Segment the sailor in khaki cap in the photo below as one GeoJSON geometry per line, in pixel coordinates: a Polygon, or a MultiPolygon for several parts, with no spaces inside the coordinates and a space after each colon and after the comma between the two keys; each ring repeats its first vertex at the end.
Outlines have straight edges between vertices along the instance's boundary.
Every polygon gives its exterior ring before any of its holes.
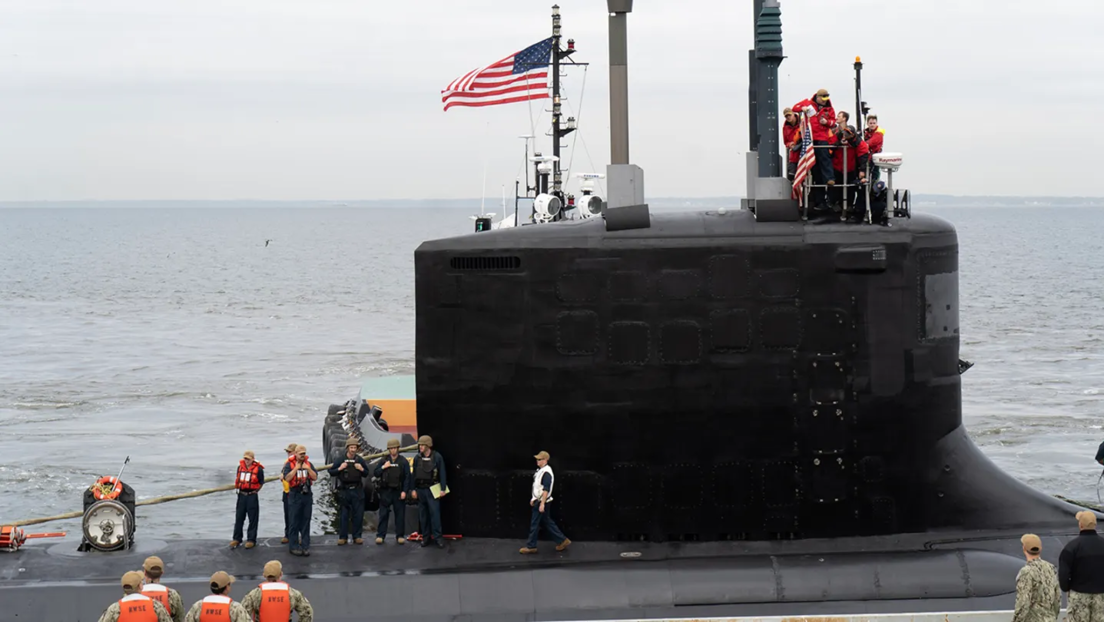
{"type": "Polygon", "coordinates": [[[1052,564],[1040,558],[1042,547],[1040,538],[1034,534],[1024,534],[1021,539],[1024,554],[1027,562],[1017,575],[1016,586],[1017,594],[1012,622],[1055,622],[1059,614],[1061,599],[1056,570],[1052,564]]]}
{"type": "Polygon", "coordinates": [[[218,571],[211,576],[210,587],[212,594],[195,603],[189,611],[184,622],[252,622],[248,614],[241,604],[233,601],[229,596],[231,584],[235,581],[234,577],[223,571],[218,571]]]}
{"type": "Polygon", "coordinates": [[[298,591],[282,580],[282,563],[274,559],[264,565],[263,572],[265,581],[246,595],[241,604],[251,616],[259,622],[287,622],[291,620],[291,612],[295,611],[298,616],[298,622],[313,622],[313,609],[308,600],[298,591]]]}
{"type": "Polygon", "coordinates": [[[98,622],[173,622],[167,610],[160,603],[141,593],[143,578],[142,573],[132,571],[124,574],[121,580],[124,597],[120,600],[111,604],[101,616],[98,622]]]}
{"type": "Polygon", "coordinates": [[[541,451],[535,455],[537,469],[534,474],[530,505],[532,509],[529,535],[527,544],[519,550],[521,554],[532,554],[538,552],[537,545],[540,528],[544,527],[555,542],[560,543],[555,547],[558,552],[564,550],[572,543],[562,532],[551,517],[548,505],[553,499],[552,493],[554,485],[554,474],[548,463],[550,456],[547,451],[541,451]]]}
{"type": "Polygon", "coordinates": [[[141,592],[160,603],[166,608],[174,622],[183,622],[185,613],[184,606],[180,594],[174,589],[166,587],[160,583],[164,570],[164,563],[158,556],[150,556],[143,562],[144,582],[141,592]]]}

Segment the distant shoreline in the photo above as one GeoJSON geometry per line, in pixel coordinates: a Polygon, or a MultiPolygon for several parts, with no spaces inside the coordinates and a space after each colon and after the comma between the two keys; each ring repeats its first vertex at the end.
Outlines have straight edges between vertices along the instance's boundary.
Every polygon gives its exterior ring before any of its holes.
{"type": "MultiPolygon", "coordinates": [[[[498,212],[501,207],[500,202],[490,199],[469,198],[465,199],[383,199],[359,200],[155,200],[8,201],[0,201],[0,209],[55,208],[134,208],[138,209],[223,208],[314,208],[321,209],[344,208],[404,208],[419,209],[430,208],[479,210],[481,205],[488,212],[498,212]]],[[[1027,197],[1005,196],[966,196],[926,194],[914,194],[912,203],[917,207],[1104,207],[1104,197],[1027,197]]],[[[724,207],[731,209],[739,206],[741,197],[658,197],[648,199],[649,206],[659,209],[706,209],[724,207]]],[[[507,207],[513,211],[511,202],[507,207]]]]}

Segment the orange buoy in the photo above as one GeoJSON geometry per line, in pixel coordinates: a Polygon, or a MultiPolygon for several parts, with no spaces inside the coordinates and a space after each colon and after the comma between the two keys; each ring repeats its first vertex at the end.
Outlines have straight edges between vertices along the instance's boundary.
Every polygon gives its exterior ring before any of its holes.
{"type": "Polygon", "coordinates": [[[98,500],[113,500],[117,498],[123,490],[121,483],[116,477],[104,476],[97,480],[95,484],[91,487],[94,497],[98,500]]]}

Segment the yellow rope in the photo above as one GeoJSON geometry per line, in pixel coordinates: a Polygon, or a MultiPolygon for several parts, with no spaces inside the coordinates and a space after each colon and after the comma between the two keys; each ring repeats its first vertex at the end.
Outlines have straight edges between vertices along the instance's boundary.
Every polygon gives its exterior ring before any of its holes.
{"type": "MultiPolygon", "coordinates": [[[[134,505],[139,506],[154,505],[182,499],[194,498],[225,491],[235,490],[235,484],[184,493],[163,496],[139,501],[134,505]]],[[[81,517],[83,516],[83,510],[54,516],[25,520],[12,523],[4,523],[14,526],[25,526],[81,517]]],[[[373,454],[360,454],[366,461],[389,455],[389,451],[373,454]]],[[[281,480],[280,474],[264,478],[266,483],[281,480]]],[[[418,445],[399,448],[399,452],[416,450],[418,445]]],[[[316,469],[320,473],[325,471],[332,467],[332,463],[316,469]]]]}

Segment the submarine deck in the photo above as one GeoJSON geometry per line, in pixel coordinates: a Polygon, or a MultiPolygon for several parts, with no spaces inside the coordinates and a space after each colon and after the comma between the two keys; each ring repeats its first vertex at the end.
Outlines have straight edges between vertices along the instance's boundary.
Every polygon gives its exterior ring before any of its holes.
{"type": "MultiPolygon", "coordinates": [[[[5,619],[50,620],[96,620],[106,606],[121,596],[118,580],[126,571],[140,568],[145,557],[158,554],[167,564],[165,583],[179,590],[187,606],[208,594],[206,579],[220,569],[238,578],[230,595],[238,601],[260,581],[261,566],[272,558],[283,562],[285,578],[308,597],[319,620],[433,620],[553,620],[678,618],[711,616],[820,615],[1012,609],[1016,576],[1023,563],[1019,532],[973,532],[912,533],[876,537],[758,542],[656,543],[575,542],[566,552],[556,553],[550,543],[541,542],[541,554],[519,556],[520,540],[460,539],[443,551],[414,543],[336,547],[334,535],[315,538],[309,559],[292,556],[278,538],[260,539],[256,548],[231,550],[221,540],[169,541],[139,539],[131,551],[78,553],[70,542],[46,547],[33,541],[14,553],[0,554],[0,607],[5,619]]],[[[1042,532],[1045,558],[1056,564],[1061,547],[1077,532],[1042,532]]]]}

